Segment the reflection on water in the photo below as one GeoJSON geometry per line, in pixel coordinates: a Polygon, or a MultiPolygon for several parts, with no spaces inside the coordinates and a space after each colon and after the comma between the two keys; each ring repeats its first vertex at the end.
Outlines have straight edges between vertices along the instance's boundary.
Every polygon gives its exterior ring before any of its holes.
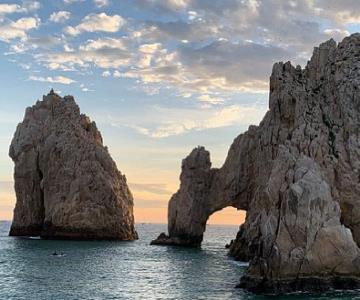
{"type": "MultiPolygon", "coordinates": [[[[94,242],[54,241],[30,239],[11,238],[7,236],[9,222],[0,222],[0,299],[65,299],[219,299],[265,299],[265,297],[256,296],[239,289],[234,288],[246,268],[246,264],[234,261],[228,258],[224,246],[236,233],[238,227],[226,226],[208,226],[202,249],[150,246],[149,242],[161,232],[165,230],[165,225],[154,225],[146,224],[137,226],[141,240],[133,242],[94,242]],[[55,253],[64,255],[52,255],[55,253]]],[[[317,297],[310,297],[306,295],[292,295],[275,299],[312,299],[329,299],[329,295],[317,297]]],[[[330,297],[334,299],[360,299],[357,292],[344,294],[339,293],[330,297]]]]}
{"type": "Polygon", "coordinates": [[[134,242],[94,242],[54,241],[31,239],[12,238],[7,236],[9,223],[1,222],[0,227],[0,299],[237,299],[242,298],[243,292],[234,288],[244,268],[238,266],[231,260],[227,258],[224,246],[236,233],[237,227],[227,227],[210,226],[207,231],[204,246],[200,249],[149,246],[149,241],[165,230],[165,225],[156,225],[144,224],[137,227],[141,239],[134,242]],[[52,255],[55,253],[64,255],[52,255]]]}

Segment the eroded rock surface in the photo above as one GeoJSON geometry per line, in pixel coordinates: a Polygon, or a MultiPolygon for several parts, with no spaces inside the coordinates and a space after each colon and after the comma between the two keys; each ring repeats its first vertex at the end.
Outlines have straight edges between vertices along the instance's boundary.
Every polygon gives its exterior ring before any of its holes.
{"type": "Polygon", "coordinates": [[[360,163],[360,33],[346,38],[338,45],[332,39],[315,48],[312,58],[305,68],[291,66],[291,62],[275,64],[271,75],[269,109],[259,126],[252,126],[234,140],[224,164],[221,169],[211,169],[208,162],[206,171],[198,176],[190,172],[193,176],[183,176],[185,172],[183,167],[180,189],[169,202],[169,233],[168,242],[176,238],[184,240],[195,235],[200,242],[207,218],[213,211],[212,207],[224,207],[230,205],[247,211],[246,219],[230,248],[230,253],[238,259],[251,261],[246,275],[241,280],[240,286],[257,292],[279,292],[299,290],[310,290],[323,291],[332,288],[359,288],[360,282],[360,163]]]}
{"type": "Polygon", "coordinates": [[[119,172],[107,149],[103,144],[101,135],[96,126],[86,115],[81,114],[78,106],[72,96],[61,97],[51,91],[42,101],[38,101],[34,106],[27,108],[23,122],[18,125],[10,147],[9,154],[15,164],[14,180],[17,200],[10,235],[15,236],[40,236],[44,238],[71,239],[101,239],[132,240],[137,238],[137,234],[134,228],[133,205],[133,198],[127,185],[125,176],[119,172]]]}

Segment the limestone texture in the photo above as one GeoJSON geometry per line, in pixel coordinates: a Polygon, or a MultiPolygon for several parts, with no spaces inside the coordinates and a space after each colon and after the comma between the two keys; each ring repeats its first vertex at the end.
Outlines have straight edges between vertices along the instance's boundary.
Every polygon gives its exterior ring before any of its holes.
{"type": "Polygon", "coordinates": [[[38,236],[51,239],[89,239],[130,240],[138,239],[134,226],[133,207],[133,197],[127,185],[125,176],[119,172],[107,149],[103,144],[102,137],[95,124],[86,115],[81,114],[78,106],[72,96],[67,96],[63,98],[51,91],[42,101],[38,101],[34,106],[27,108],[23,121],[18,125],[10,147],[9,154],[15,164],[14,179],[17,200],[10,232],[10,236],[38,236]]]}
{"type": "Polygon", "coordinates": [[[207,219],[213,212],[229,205],[247,211],[245,223],[241,225],[236,238],[230,245],[230,252],[236,259],[249,261],[249,268],[238,286],[257,292],[279,293],[297,291],[326,291],[332,288],[360,288],[360,64],[360,34],[353,34],[338,44],[332,39],[315,48],[312,57],[304,68],[292,66],[290,62],[274,64],[270,80],[269,109],[259,126],[250,126],[248,130],[236,138],[230,148],[224,165],[218,169],[211,169],[209,154],[204,148],[197,148],[183,161],[180,190],[169,201],[168,237],[164,235],[154,243],[161,244],[178,244],[200,246],[207,219]]]}

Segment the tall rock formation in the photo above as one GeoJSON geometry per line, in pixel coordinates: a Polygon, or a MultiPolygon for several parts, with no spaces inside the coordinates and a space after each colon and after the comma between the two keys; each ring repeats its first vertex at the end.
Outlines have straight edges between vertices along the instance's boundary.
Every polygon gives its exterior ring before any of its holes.
{"type": "Polygon", "coordinates": [[[237,137],[230,148],[226,161],[220,169],[210,169],[209,154],[202,148],[194,150],[185,161],[201,158],[198,162],[191,163],[192,168],[183,166],[180,189],[169,202],[169,236],[162,235],[153,243],[168,244],[200,245],[206,221],[212,212],[230,205],[247,211],[246,219],[230,249],[230,253],[239,259],[251,261],[247,273],[241,280],[240,286],[258,292],[279,292],[299,290],[326,290],[330,288],[359,288],[360,284],[360,79],[360,33],[346,38],[338,45],[332,39],[315,48],[312,58],[304,69],[292,66],[290,62],[275,64],[271,75],[269,109],[259,126],[250,126],[248,131],[237,137]]]}
{"type": "Polygon", "coordinates": [[[133,198],[127,185],[125,176],[119,172],[106,147],[103,146],[102,137],[95,124],[85,115],[81,114],[78,106],[72,96],[61,97],[51,91],[42,101],[38,101],[34,106],[27,108],[23,122],[18,125],[10,147],[9,154],[15,164],[14,180],[17,200],[10,235],[15,236],[40,236],[44,238],[65,239],[99,239],[132,240],[137,238],[137,234],[134,228],[133,205],[133,198]]]}

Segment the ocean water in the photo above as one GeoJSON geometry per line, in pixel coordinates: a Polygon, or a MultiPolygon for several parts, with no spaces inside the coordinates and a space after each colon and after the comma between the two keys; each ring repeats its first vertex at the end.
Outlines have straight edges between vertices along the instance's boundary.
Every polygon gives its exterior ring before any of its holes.
{"type": "MultiPolygon", "coordinates": [[[[0,299],[50,300],[55,299],[67,300],[92,299],[206,299],[264,299],[268,297],[257,296],[235,287],[246,268],[245,264],[234,261],[226,255],[225,244],[235,237],[237,230],[237,226],[208,226],[201,249],[194,249],[170,247],[150,246],[150,241],[167,228],[165,225],[143,224],[136,225],[140,239],[134,242],[111,242],[55,241],[32,239],[27,239],[8,237],[9,222],[0,222],[0,299]],[[61,256],[52,256],[53,251],[64,254],[61,256]]],[[[297,295],[281,297],[283,299],[308,299],[312,298],[323,299],[360,299],[357,293],[337,294],[310,297],[306,295],[297,295]]]]}

